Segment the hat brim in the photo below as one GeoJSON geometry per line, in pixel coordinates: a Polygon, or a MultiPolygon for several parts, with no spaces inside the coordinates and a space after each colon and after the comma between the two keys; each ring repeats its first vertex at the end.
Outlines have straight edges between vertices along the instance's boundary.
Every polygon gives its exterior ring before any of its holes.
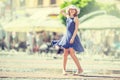
{"type": "Polygon", "coordinates": [[[73,5],[71,5],[67,7],[66,10],[67,15],[70,8],[71,9],[76,9],[77,10],[77,14],[80,14],[80,8],[77,7],[73,5]]]}

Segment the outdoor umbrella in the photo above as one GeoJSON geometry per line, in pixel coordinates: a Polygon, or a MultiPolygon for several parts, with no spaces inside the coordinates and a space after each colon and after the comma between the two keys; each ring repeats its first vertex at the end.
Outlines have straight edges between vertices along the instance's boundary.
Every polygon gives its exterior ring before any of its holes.
{"type": "Polygon", "coordinates": [[[108,15],[98,15],[100,16],[96,16],[92,18],[87,20],[79,25],[79,29],[120,29],[120,19],[114,16],[108,15]]]}
{"type": "Polygon", "coordinates": [[[45,20],[36,22],[35,29],[35,31],[45,30],[45,31],[58,32],[65,32],[65,25],[62,24],[59,19],[43,19],[45,20]]]}
{"type": "Polygon", "coordinates": [[[4,30],[8,32],[27,32],[32,31],[34,26],[32,26],[30,19],[26,18],[19,18],[21,19],[14,20],[6,25],[4,26],[4,30]]]}
{"type": "Polygon", "coordinates": [[[57,8],[52,8],[52,10],[49,8],[41,8],[31,16],[30,17],[30,18],[32,22],[33,27],[34,25],[35,31],[42,31],[40,30],[55,32],[64,32],[65,31],[65,27],[60,21],[57,16],[54,16],[54,18],[52,18],[48,15],[53,14],[59,14],[59,10],[61,9],[57,8]]]}
{"type": "MultiPolygon", "coordinates": [[[[13,21],[9,23],[6,25],[5,25],[4,29],[7,31],[11,32],[15,31],[13,32],[23,32],[36,31],[40,31],[44,30],[44,31],[59,32],[63,32],[65,31],[65,27],[56,16],[56,18],[51,18],[47,15],[55,13],[49,9],[50,8],[46,8],[42,9],[42,8],[29,17],[25,18],[21,18],[13,21]]],[[[59,12],[59,9],[58,8],[54,8],[54,10],[55,12],[59,12]]]]}

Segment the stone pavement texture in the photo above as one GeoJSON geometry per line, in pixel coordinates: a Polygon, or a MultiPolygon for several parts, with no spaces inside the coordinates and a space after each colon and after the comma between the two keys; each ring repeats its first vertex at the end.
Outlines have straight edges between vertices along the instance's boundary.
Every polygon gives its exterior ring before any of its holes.
{"type": "Polygon", "coordinates": [[[56,55],[53,54],[52,56],[51,54],[45,55],[45,53],[39,55],[37,54],[29,55],[25,53],[19,52],[14,53],[12,52],[0,52],[0,80],[120,80],[120,59],[115,59],[112,57],[102,57],[98,55],[92,55],[94,56],[86,55],[81,55],[79,54],[77,55],[82,66],[84,70],[84,74],[82,74],[78,76],[74,76],[73,74],[76,70],[76,67],[73,61],[69,56],[68,58],[67,69],[68,75],[62,75],[62,55],[60,55],[56,58],[52,58],[56,55]]]}

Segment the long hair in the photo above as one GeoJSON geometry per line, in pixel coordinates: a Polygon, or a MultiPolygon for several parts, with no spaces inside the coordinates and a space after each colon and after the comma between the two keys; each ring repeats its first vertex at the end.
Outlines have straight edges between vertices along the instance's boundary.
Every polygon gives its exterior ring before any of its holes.
{"type": "MultiPolygon", "coordinates": [[[[75,8],[75,12],[74,17],[78,16],[78,14],[76,13],[78,13],[76,9],[75,8]]],[[[68,15],[70,16],[70,8],[68,11],[68,15]]]]}

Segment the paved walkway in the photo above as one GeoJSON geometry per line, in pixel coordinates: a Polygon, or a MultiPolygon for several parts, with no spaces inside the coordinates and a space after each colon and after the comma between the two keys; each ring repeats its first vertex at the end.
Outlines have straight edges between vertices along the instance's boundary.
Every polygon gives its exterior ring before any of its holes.
{"type": "Polygon", "coordinates": [[[68,75],[65,75],[67,76],[61,74],[62,72],[62,56],[58,56],[58,58],[56,59],[53,58],[54,54],[53,57],[51,54],[45,55],[44,54],[40,55],[36,54],[32,55],[29,55],[25,53],[20,53],[5,52],[1,52],[0,55],[0,80],[9,80],[13,79],[17,80],[21,79],[30,80],[40,80],[38,79],[43,80],[41,79],[48,80],[60,80],[64,79],[68,80],[77,80],[81,79],[86,80],[120,80],[120,60],[118,59],[112,59],[112,57],[108,58],[110,57],[103,58],[97,55],[92,56],[78,55],[79,59],[84,70],[84,74],[82,74],[79,76],[74,76],[73,74],[76,70],[76,65],[75,67],[74,63],[70,57],[68,58],[68,62],[67,67],[68,75]]]}

